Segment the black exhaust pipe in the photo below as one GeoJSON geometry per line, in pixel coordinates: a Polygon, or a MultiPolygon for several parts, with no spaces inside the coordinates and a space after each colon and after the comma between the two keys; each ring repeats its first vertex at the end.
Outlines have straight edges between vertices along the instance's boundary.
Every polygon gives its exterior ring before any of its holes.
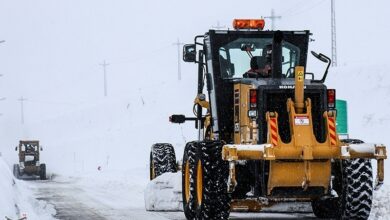
{"type": "Polygon", "coordinates": [[[273,38],[272,51],[272,72],[273,78],[282,78],[282,42],[284,37],[282,32],[280,31],[276,31],[274,34],[273,38]]]}

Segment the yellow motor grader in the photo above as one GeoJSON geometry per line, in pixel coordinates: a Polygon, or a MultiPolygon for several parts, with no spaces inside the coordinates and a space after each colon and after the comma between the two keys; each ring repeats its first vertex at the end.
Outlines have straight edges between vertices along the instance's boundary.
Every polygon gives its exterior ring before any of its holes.
{"type": "MultiPolygon", "coordinates": [[[[234,29],[220,30],[210,30],[203,35],[196,36],[193,44],[183,45],[183,60],[198,64],[198,89],[194,104],[195,117],[187,117],[183,115],[172,115],[169,120],[173,123],[183,123],[187,121],[195,121],[195,125],[198,130],[198,140],[186,144],[181,165],[183,206],[186,219],[227,219],[231,211],[241,211],[256,212],[280,202],[311,202],[313,211],[316,216],[322,218],[353,219],[368,219],[371,208],[373,191],[384,182],[384,161],[387,157],[385,145],[379,144],[369,144],[357,139],[339,139],[336,128],[336,90],[327,88],[324,84],[331,61],[326,55],[311,52],[314,57],[327,64],[326,72],[320,77],[306,71],[308,48],[311,33],[307,30],[299,31],[264,31],[264,19],[236,19],[233,23],[234,29]],[[377,159],[377,176],[374,184],[371,159],[377,159]]],[[[151,179],[165,172],[177,172],[177,167],[173,164],[176,160],[172,144],[156,144],[152,147],[151,158],[151,179]]]]}
{"type": "Polygon", "coordinates": [[[39,141],[35,140],[19,140],[19,146],[15,146],[15,151],[18,151],[19,160],[19,164],[14,164],[13,168],[13,172],[14,176],[18,179],[25,179],[25,177],[39,176],[40,180],[46,180],[46,166],[44,163],[40,163],[40,151],[42,151],[42,146],[40,146],[39,141]]]}

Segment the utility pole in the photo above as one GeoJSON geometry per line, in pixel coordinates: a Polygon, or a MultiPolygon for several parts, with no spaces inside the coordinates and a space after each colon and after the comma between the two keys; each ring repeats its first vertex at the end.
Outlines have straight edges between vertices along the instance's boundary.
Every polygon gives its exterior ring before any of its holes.
{"type": "Polygon", "coordinates": [[[23,96],[19,99],[17,100],[21,102],[21,124],[24,124],[24,109],[23,102],[27,100],[28,99],[23,98],[23,96]]]}
{"type": "Polygon", "coordinates": [[[331,29],[332,47],[332,66],[337,66],[337,57],[336,40],[336,26],[335,9],[335,0],[331,0],[331,29]]]}
{"type": "Polygon", "coordinates": [[[212,28],[219,30],[227,27],[225,25],[221,26],[219,21],[217,21],[217,25],[216,26],[212,26],[212,28]]]}
{"type": "Polygon", "coordinates": [[[178,80],[181,80],[181,67],[180,52],[180,46],[185,45],[181,42],[180,42],[179,38],[178,38],[176,43],[174,43],[172,44],[177,46],[178,60],[178,80]]]}
{"type": "MultiPolygon", "coordinates": [[[[3,96],[1,99],[0,97],[0,101],[2,101],[6,100],[5,96],[4,98],[3,96]]],[[[3,113],[0,113],[0,116],[3,116],[3,113]]],[[[0,156],[1,156],[1,155],[0,154],[0,156]]]]}
{"type": "Polygon", "coordinates": [[[267,18],[271,20],[271,30],[275,30],[275,21],[276,19],[280,19],[283,17],[279,16],[276,16],[275,13],[274,9],[271,9],[271,16],[266,16],[263,18],[267,18]]]}
{"type": "Polygon", "coordinates": [[[105,61],[101,64],[99,64],[103,67],[104,77],[104,95],[106,98],[107,94],[107,80],[106,71],[106,67],[110,64],[105,62],[107,61],[103,60],[105,61]]]}

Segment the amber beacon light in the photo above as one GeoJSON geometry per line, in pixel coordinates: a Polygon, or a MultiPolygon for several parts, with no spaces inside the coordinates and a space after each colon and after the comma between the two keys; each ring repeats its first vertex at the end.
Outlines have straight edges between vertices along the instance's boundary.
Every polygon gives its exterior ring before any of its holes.
{"type": "Polygon", "coordinates": [[[233,21],[233,25],[234,29],[258,29],[262,30],[264,28],[265,24],[265,23],[264,19],[234,19],[233,21]]]}

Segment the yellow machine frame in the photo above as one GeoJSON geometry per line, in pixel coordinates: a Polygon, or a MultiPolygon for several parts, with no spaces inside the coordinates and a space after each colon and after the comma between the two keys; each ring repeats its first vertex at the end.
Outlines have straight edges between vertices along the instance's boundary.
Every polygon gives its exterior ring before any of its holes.
{"type": "MultiPolygon", "coordinates": [[[[278,123],[278,112],[267,112],[266,117],[268,129],[267,143],[262,144],[258,144],[258,126],[255,119],[248,117],[248,111],[249,95],[250,89],[254,89],[251,85],[243,84],[234,84],[235,113],[234,120],[235,123],[234,144],[228,144],[223,147],[222,154],[223,159],[229,162],[230,173],[228,183],[228,190],[232,192],[237,183],[235,171],[235,164],[241,160],[266,160],[270,161],[270,166],[268,182],[267,195],[271,195],[272,190],[277,187],[302,187],[305,191],[309,187],[316,186],[323,187],[324,191],[328,189],[331,179],[331,159],[368,158],[377,160],[377,184],[383,183],[384,175],[384,159],[387,159],[385,146],[381,145],[373,145],[371,152],[358,151],[351,147],[347,144],[340,142],[336,129],[336,116],[335,111],[327,111],[322,114],[326,122],[326,140],[322,144],[317,141],[313,132],[313,128],[311,110],[311,99],[304,100],[304,67],[299,66],[295,68],[295,101],[288,99],[286,106],[288,110],[291,135],[291,141],[288,143],[284,143],[279,136],[278,123]]],[[[260,210],[262,205],[255,201],[251,200],[239,201],[232,201],[232,206],[237,208],[242,207],[253,211],[260,210]]]]}

